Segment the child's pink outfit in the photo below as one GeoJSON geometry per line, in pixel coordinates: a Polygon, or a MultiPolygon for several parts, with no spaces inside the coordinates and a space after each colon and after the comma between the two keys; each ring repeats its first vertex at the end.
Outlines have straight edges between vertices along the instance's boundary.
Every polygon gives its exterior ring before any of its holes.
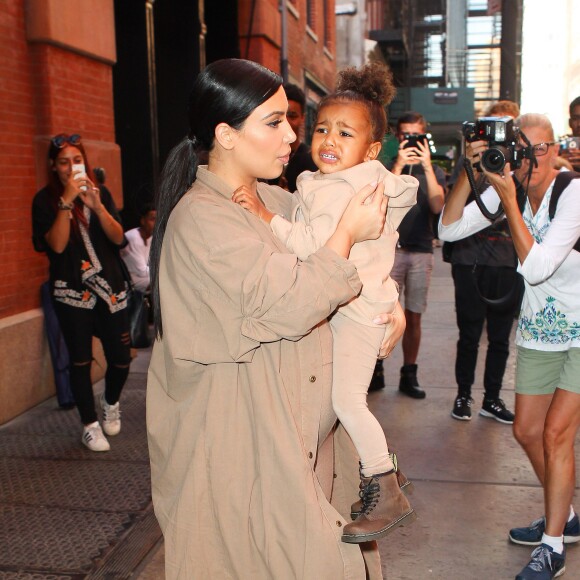
{"type": "Polygon", "coordinates": [[[371,181],[383,181],[385,185],[384,195],[388,197],[388,208],[384,230],[379,238],[358,243],[353,246],[348,259],[356,265],[363,287],[360,295],[338,309],[330,320],[334,340],[333,353],[333,379],[332,396],[334,410],[350,436],[359,454],[364,476],[387,471],[393,467],[388,455],[388,448],[383,430],[367,406],[367,393],[381,343],[390,328],[372,323],[377,314],[393,311],[398,301],[398,287],[389,275],[393,265],[398,234],[397,229],[402,219],[416,202],[418,182],[414,177],[406,175],[398,176],[391,173],[379,161],[369,161],[331,175],[318,172],[302,172],[297,181],[297,203],[290,221],[276,215],[271,222],[271,227],[276,236],[302,260],[323,246],[333,233],[352,196],[371,181]]]}

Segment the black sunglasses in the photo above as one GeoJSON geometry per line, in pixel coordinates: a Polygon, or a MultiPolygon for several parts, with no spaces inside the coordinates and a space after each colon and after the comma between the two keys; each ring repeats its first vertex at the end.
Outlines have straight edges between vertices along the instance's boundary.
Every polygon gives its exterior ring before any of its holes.
{"type": "Polygon", "coordinates": [[[78,134],[67,135],[65,134],[59,134],[51,139],[51,142],[56,148],[61,149],[65,147],[68,144],[75,146],[81,143],[81,136],[78,134]]]}

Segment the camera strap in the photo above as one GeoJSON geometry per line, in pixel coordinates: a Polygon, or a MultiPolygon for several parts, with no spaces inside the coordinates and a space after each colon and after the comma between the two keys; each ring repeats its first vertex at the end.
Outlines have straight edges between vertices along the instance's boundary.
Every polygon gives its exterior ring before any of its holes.
{"type": "Polygon", "coordinates": [[[497,211],[493,213],[488,210],[481,198],[481,193],[476,183],[471,163],[467,157],[464,158],[464,166],[468,179],[472,193],[481,212],[485,217],[493,222],[503,215],[504,211],[501,202],[500,203],[497,211]]]}
{"type": "MultiPolygon", "coordinates": [[[[516,264],[514,263],[513,269],[505,265],[506,271],[513,270],[514,278],[514,282],[506,294],[497,298],[490,298],[484,295],[480,287],[479,280],[479,274],[481,266],[479,262],[483,252],[490,254],[492,241],[489,240],[489,234],[493,233],[494,223],[491,227],[487,229],[487,236],[484,238],[479,238],[479,243],[478,254],[472,269],[474,287],[480,299],[485,303],[491,306],[500,307],[509,304],[515,304],[523,289],[523,281],[520,275],[516,271],[516,264]]],[[[523,186],[513,174],[512,178],[516,187],[516,193],[518,202],[518,206],[522,212],[527,198],[526,192],[523,186]]],[[[486,179],[481,179],[479,185],[486,183],[486,179]]],[[[502,207],[500,206],[501,211],[500,216],[504,213],[502,207]]]]}

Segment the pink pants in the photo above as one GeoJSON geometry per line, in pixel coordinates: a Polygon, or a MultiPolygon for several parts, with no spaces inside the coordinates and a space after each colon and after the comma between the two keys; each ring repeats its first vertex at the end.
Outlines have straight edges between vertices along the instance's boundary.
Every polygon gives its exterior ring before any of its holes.
{"type": "Polygon", "coordinates": [[[368,389],[376,363],[379,349],[385,334],[385,326],[370,327],[354,321],[346,317],[338,310],[330,320],[333,337],[333,369],[332,402],[335,413],[351,438],[360,458],[363,476],[367,476],[388,471],[394,467],[388,453],[388,448],[384,432],[379,422],[369,410],[367,402],[368,389]]]}

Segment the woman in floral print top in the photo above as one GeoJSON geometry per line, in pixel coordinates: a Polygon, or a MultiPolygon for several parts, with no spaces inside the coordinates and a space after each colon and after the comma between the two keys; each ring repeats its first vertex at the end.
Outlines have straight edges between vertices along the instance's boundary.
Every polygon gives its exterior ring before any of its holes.
{"type": "MultiPolygon", "coordinates": [[[[544,489],[546,516],[528,527],[511,529],[509,536],[512,542],[540,546],[532,553],[532,559],[516,579],[535,578],[540,571],[543,579],[562,574],[565,564],[564,542],[580,541],[579,521],[571,505],[575,484],[574,443],[580,423],[580,253],[572,249],[580,236],[580,179],[573,179],[561,194],[554,217],[550,220],[548,208],[558,171],[552,165],[559,152],[550,121],[544,115],[528,114],[518,118],[517,124],[530,141],[534,156],[513,172],[528,193],[523,213],[519,208],[509,163],[500,174],[485,173],[491,185],[481,196],[489,211],[496,211],[501,201],[508,220],[519,262],[518,270],[525,280],[525,291],[517,329],[516,415],[513,434],[525,450],[544,489]]],[[[474,203],[464,206],[470,189],[464,173],[450,193],[442,215],[439,230],[441,239],[451,241],[470,235],[488,226],[489,222],[474,203]]],[[[487,146],[486,142],[478,141],[467,145],[466,155],[474,164],[487,146]]]]}
{"type": "Polygon", "coordinates": [[[107,362],[104,393],[101,399],[103,414],[103,430],[109,435],[116,435],[120,430],[119,398],[129,372],[130,358],[129,322],[126,309],[128,288],[121,268],[119,248],[125,240],[120,218],[110,193],[104,186],[96,187],[91,179],[92,175],[80,136],[60,134],[51,139],[48,154],[48,184],[35,195],[32,206],[33,242],[37,251],[46,253],[49,261],[50,283],[56,313],[70,357],[70,371],[71,386],[83,426],[82,443],[93,451],[108,451],[110,446],[97,419],[90,373],[93,336],[98,336],[102,342],[107,362]]]}

